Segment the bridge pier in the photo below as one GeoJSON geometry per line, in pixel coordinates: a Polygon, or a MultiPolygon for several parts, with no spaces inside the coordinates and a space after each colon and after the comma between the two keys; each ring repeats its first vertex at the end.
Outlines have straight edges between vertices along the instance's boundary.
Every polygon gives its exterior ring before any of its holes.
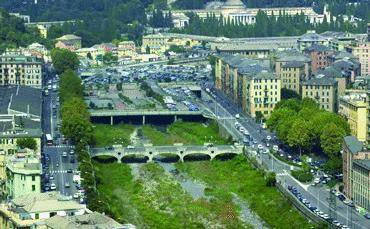
{"type": "Polygon", "coordinates": [[[146,121],[146,118],[144,114],[142,117],[142,125],[145,125],[146,121]]]}
{"type": "Polygon", "coordinates": [[[177,115],[175,115],[174,118],[174,122],[178,121],[177,120],[177,115]]]}
{"type": "Polygon", "coordinates": [[[110,116],[110,125],[113,125],[114,123],[114,117],[112,116],[110,116]]]}

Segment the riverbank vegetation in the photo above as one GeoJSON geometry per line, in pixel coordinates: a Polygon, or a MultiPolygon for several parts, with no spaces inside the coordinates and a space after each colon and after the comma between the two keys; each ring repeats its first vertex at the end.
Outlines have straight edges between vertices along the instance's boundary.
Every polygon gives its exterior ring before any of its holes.
{"type": "Polygon", "coordinates": [[[239,220],[237,207],[233,203],[230,197],[222,199],[215,198],[210,201],[203,199],[194,200],[190,195],[186,193],[172,175],[166,173],[164,169],[157,164],[152,163],[132,165],[132,170],[128,164],[120,164],[116,163],[108,164],[99,163],[93,162],[95,173],[97,180],[97,189],[101,198],[100,202],[109,202],[108,214],[121,223],[130,223],[134,224],[139,228],[247,228],[253,228],[239,220]]]}
{"type": "Polygon", "coordinates": [[[212,121],[206,124],[198,122],[191,122],[177,121],[170,125],[164,130],[160,130],[153,126],[143,126],[142,129],[143,135],[148,138],[153,145],[172,145],[175,143],[182,143],[185,145],[202,145],[205,143],[212,143],[217,145],[224,144],[228,144],[232,142],[231,139],[226,139],[220,136],[219,132],[219,128],[217,123],[212,121]]]}
{"type": "Polygon", "coordinates": [[[206,161],[201,162],[183,163],[175,164],[179,170],[188,174],[195,179],[199,179],[207,184],[208,194],[214,196],[221,195],[227,193],[235,193],[248,202],[250,208],[255,212],[272,228],[287,228],[287,224],[291,228],[311,228],[312,226],[303,216],[299,214],[297,210],[278,192],[276,188],[267,184],[263,173],[254,169],[244,157],[239,156],[229,161],[220,161],[214,160],[210,162],[206,161]]]}
{"type": "Polygon", "coordinates": [[[95,146],[98,147],[103,147],[115,145],[119,144],[120,145],[126,146],[130,144],[130,136],[133,132],[135,128],[133,125],[124,124],[114,125],[98,124],[94,124],[94,128],[95,146]]]}

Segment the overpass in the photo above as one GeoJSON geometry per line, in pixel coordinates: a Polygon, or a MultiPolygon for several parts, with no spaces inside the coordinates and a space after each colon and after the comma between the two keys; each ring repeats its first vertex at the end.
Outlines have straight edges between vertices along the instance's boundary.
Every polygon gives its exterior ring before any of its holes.
{"type": "Polygon", "coordinates": [[[191,116],[195,117],[214,118],[214,114],[210,111],[206,110],[192,111],[184,110],[174,111],[162,109],[161,110],[149,109],[144,110],[89,110],[90,116],[94,121],[94,118],[110,118],[110,124],[112,125],[118,121],[115,122],[115,118],[118,119],[118,117],[141,117],[143,126],[146,122],[146,117],[170,116],[174,117],[175,122],[179,116],[191,116]]]}
{"type": "Polygon", "coordinates": [[[91,157],[108,156],[117,159],[118,163],[122,163],[122,159],[131,157],[136,156],[145,157],[147,160],[147,162],[151,162],[155,158],[159,156],[171,155],[178,156],[179,161],[183,162],[185,157],[192,155],[202,155],[209,156],[210,160],[215,158],[220,155],[236,154],[237,155],[243,153],[243,145],[218,145],[214,146],[192,145],[186,146],[142,146],[130,148],[119,146],[115,146],[109,149],[105,148],[91,148],[89,151],[91,157]]]}
{"type": "Polygon", "coordinates": [[[62,26],[66,23],[69,23],[74,25],[78,22],[82,22],[82,20],[68,20],[66,21],[57,21],[41,22],[35,22],[25,23],[25,26],[32,27],[40,26],[44,26],[47,29],[54,25],[55,26],[62,26]]]}

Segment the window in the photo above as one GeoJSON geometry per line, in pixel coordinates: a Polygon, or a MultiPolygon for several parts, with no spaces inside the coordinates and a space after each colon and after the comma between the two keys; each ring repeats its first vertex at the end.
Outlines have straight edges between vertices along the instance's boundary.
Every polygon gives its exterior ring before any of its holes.
{"type": "Polygon", "coordinates": [[[32,181],[35,181],[35,175],[32,175],[32,181]]]}
{"type": "Polygon", "coordinates": [[[35,191],[35,185],[32,185],[32,191],[35,191]]]}

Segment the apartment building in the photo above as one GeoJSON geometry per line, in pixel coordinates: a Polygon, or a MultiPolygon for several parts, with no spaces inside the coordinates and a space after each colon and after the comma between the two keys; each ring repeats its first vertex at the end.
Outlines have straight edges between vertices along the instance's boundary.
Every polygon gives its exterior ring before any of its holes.
{"type": "Polygon", "coordinates": [[[5,54],[0,56],[0,86],[20,85],[33,87],[40,88],[42,87],[42,78],[43,74],[42,67],[42,62],[38,60],[33,56],[13,55],[9,55],[5,54]]]}
{"type": "Polygon", "coordinates": [[[275,73],[279,76],[283,65],[284,65],[291,62],[295,64],[296,65],[298,61],[304,65],[304,79],[308,79],[310,77],[311,73],[311,61],[309,57],[301,53],[295,49],[289,49],[284,51],[280,51],[275,54],[273,58],[273,63],[275,71],[275,73]]]}
{"type": "Polygon", "coordinates": [[[336,112],[338,107],[337,103],[338,97],[338,84],[336,80],[332,78],[320,77],[322,78],[313,78],[302,83],[302,98],[306,98],[306,97],[310,98],[314,100],[319,104],[321,108],[331,112],[336,112]]]}
{"type": "Polygon", "coordinates": [[[318,71],[316,70],[327,68],[325,67],[329,66],[328,57],[330,55],[334,52],[331,50],[326,46],[318,44],[313,44],[313,45],[305,49],[304,52],[310,57],[311,61],[311,71],[314,73],[318,71]]]}
{"type": "Polygon", "coordinates": [[[344,192],[348,198],[350,198],[354,203],[356,205],[363,208],[368,211],[370,210],[370,151],[363,149],[363,143],[353,136],[348,136],[344,138],[343,149],[343,174],[344,192]]]}
{"type": "Polygon", "coordinates": [[[281,81],[281,87],[284,88],[295,91],[298,94],[300,94],[300,87],[301,83],[300,82],[306,77],[305,70],[305,63],[303,62],[295,61],[291,61],[281,66],[280,71],[279,77],[281,81]]]}
{"type": "Polygon", "coordinates": [[[41,193],[41,184],[42,166],[40,160],[33,151],[25,149],[26,150],[18,150],[15,154],[7,156],[5,161],[6,171],[6,194],[8,198],[16,198],[32,193],[41,193]]]}
{"type": "Polygon", "coordinates": [[[216,87],[231,98],[236,104],[253,117],[259,112],[266,117],[270,115],[274,108],[281,98],[281,80],[273,73],[269,72],[269,66],[264,65],[261,61],[250,59],[240,55],[235,56],[229,55],[223,55],[221,56],[217,56],[216,66],[215,67],[216,87]]]}
{"type": "Polygon", "coordinates": [[[360,43],[349,46],[346,47],[347,52],[352,53],[354,56],[358,58],[358,59],[361,64],[361,75],[363,76],[370,75],[370,42],[362,42],[364,43],[360,43]]]}
{"type": "Polygon", "coordinates": [[[351,135],[355,136],[360,142],[367,143],[368,130],[367,125],[368,120],[367,119],[368,115],[366,99],[366,92],[361,93],[355,92],[348,92],[347,94],[339,98],[339,109],[338,113],[345,118],[349,125],[351,130],[351,135]]]}
{"type": "Polygon", "coordinates": [[[308,48],[314,45],[328,45],[328,39],[325,37],[321,35],[316,33],[316,31],[313,30],[307,31],[307,33],[298,38],[297,42],[299,51],[303,51],[308,48]]]}
{"type": "Polygon", "coordinates": [[[123,41],[118,44],[117,54],[118,53],[118,58],[127,57],[133,57],[137,55],[136,51],[136,47],[134,42],[132,41],[123,41]]]}

